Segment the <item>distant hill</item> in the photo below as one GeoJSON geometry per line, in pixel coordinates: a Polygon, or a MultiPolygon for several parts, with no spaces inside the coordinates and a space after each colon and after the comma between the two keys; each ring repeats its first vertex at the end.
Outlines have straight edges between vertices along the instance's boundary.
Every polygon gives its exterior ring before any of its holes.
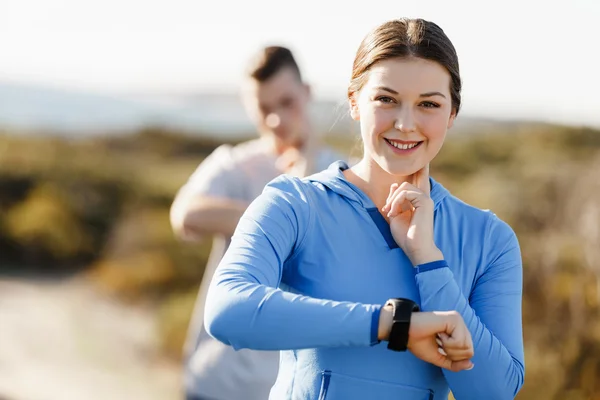
{"type": "MultiPolygon", "coordinates": [[[[118,131],[126,132],[149,126],[156,126],[187,131],[193,134],[216,135],[224,135],[229,138],[245,136],[253,132],[253,128],[243,109],[238,97],[234,94],[219,94],[203,93],[184,95],[158,94],[139,95],[110,95],[30,85],[0,82],[0,128],[24,131],[48,131],[66,135],[90,135],[118,131]]],[[[334,134],[352,132],[357,133],[358,129],[347,115],[345,103],[342,98],[339,103],[322,100],[315,101],[311,110],[316,127],[320,132],[334,134]]],[[[480,119],[461,115],[453,131],[472,132],[507,123],[486,119],[480,119]]]]}

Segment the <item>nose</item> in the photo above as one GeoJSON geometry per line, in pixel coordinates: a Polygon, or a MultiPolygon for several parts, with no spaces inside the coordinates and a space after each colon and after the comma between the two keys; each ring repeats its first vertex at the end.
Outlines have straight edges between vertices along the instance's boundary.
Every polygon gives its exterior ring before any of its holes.
{"type": "Polygon", "coordinates": [[[281,124],[281,117],[276,113],[271,113],[266,117],[265,121],[266,125],[271,129],[275,129],[279,127],[281,124]]]}
{"type": "Polygon", "coordinates": [[[394,125],[395,129],[396,129],[403,133],[407,133],[412,132],[416,130],[415,119],[412,111],[410,107],[402,107],[399,112],[396,118],[394,125]]]}

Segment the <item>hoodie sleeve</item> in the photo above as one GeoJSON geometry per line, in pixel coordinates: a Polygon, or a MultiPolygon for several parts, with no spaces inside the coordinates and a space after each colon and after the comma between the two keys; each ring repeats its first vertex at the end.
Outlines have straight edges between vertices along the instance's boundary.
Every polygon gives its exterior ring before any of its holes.
{"type": "Polygon", "coordinates": [[[456,399],[460,400],[483,399],[496,400],[513,399],[523,384],[524,380],[524,358],[521,309],[522,295],[522,263],[519,245],[516,236],[510,227],[493,215],[490,221],[486,242],[490,250],[486,269],[477,280],[468,300],[455,280],[452,272],[445,262],[437,263],[438,268],[428,268],[427,265],[417,268],[416,280],[420,293],[423,311],[440,311],[455,310],[460,312],[472,336],[474,345],[473,370],[456,373],[442,370],[456,399]]]}
{"type": "Polygon", "coordinates": [[[208,333],[218,340],[236,349],[277,350],[342,346],[368,346],[376,343],[376,330],[374,340],[372,326],[377,326],[378,317],[381,306],[324,300],[286,292],[278,288],[286,261],[297,253],[311,224],[311,211],[309,201],[301,187],[306,184],[295,178],[282,176],[268,184],[263,193],[250,206],[241,219],[233,236],[231,244],[216,271],[208,292],[204,321],[208,333]]]}

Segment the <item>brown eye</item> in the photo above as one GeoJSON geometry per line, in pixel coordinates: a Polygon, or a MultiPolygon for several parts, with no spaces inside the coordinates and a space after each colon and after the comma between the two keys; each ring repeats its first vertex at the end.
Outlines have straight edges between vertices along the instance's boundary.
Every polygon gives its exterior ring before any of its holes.
{"type": "Polygon", "coordinates": [[[427,101],[426,102],[422,102],[421,105],[422,106],[426,108],[438,108],[441,106],[438,104],[433,102],[427,101]]]}
{"type": "Polygon", "coordinates": [[[376,98],[375,99],[375,100],[385,104],[393,103],[394,101],[395,100],[390,97],[386,96],[380,96],[376,98]]]}

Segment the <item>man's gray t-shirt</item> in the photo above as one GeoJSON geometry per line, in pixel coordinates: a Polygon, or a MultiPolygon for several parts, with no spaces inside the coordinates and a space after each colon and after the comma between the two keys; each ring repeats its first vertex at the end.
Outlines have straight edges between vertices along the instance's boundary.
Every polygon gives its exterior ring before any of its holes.
{"type": "MultiPolygon", "coordinates": [[[[188,394],[218,400],[263,400],[268,399],[270,390],[277,376],[279,360],[279,351],[258,351],[243,349],[237,351],[209,336],[203,325],[204,305],[210,281],[230,242],[230,237],[215,236],[198,295],[184,351],[185,363],[185,389],[188,394]]],[[[237,200],[249,203],[261,194],[266,184],[282,173],[276,167],[276,155],[272,154],[264,141],[257,139],[234,146],[223,145],[218,148],[202,162],[179,192],[177,197],[179,201],[198,195],[237,200]]],[[[326,148],[322,148],[315,157],[315,171],[326,169],[331,163],[340,159],[340,155],[326,148]]]]}

